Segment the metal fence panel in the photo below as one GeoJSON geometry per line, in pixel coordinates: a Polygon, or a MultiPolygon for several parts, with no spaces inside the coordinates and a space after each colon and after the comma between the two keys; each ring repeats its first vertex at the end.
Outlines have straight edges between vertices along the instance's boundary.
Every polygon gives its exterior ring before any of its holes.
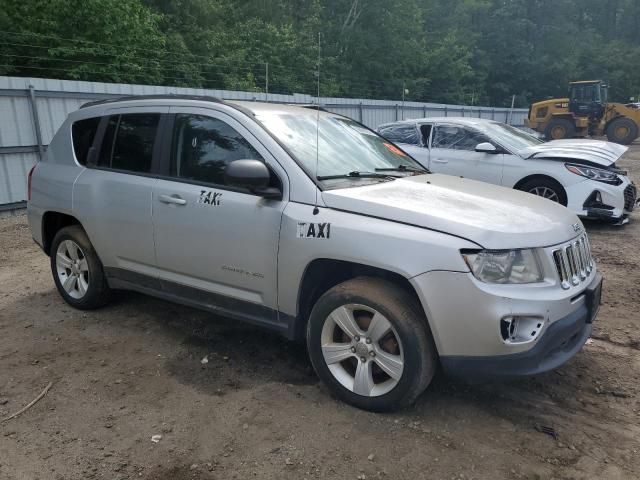
{"type": "Polygon", "coordinates": [[[17,154],[5,154],[0,157],[0,188],[0,206],[6,204],[14,203],[26,200],[27,196],[26,187],[27,189],[26,180],[28,172],[38,159],[37,153],[21,153],[17,154]]]}
{"type": "Polygon", "coordinates": [[[31,114],[29,100],[27,96],[17,97],[2,96],[0,99],[0,146],[16,146],[33,145],[36,143],[31,114]]]}
{"type": "MultiPolygon", "coordinates": [[[[267,94],[260,92],[233,91],[161,86],[118,84],[65,80],[0,76],[0,206],[26,201],[26,177],[29,170],[39,157],[39,151],[48,144],[69,113],[76,110],[83,104],[90,101],[135,94],[183,94],[212,96],[229,100],[262,101],[286,103],[313,104],[317,102],[316,97],[304,94],[267,94]]],[[[514,109],[510,117],[508,108],[473,107],[414,102],[404,102],[369,99],[355,99],[320,97],[320,103],[333,112],[347,116],[374,128],[382,124],[404,119],[447,116],[458,116],[492,118],[503,122],[508,120],[515,125],[523,125],[528,111],[521,109],[514,109]]]]}

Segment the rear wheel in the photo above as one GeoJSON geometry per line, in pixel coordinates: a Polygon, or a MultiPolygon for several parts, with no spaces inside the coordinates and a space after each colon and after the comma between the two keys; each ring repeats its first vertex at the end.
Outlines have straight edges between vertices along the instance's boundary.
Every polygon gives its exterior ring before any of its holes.
{"type": "Polygon", "coordinates": [[[544,177],[537,177],[526,181],[517,187],[518,190],[524,191],[547,199],[565,206],[567,205],[567,199],[565,190],[560,183],[550,178],[544,177]]]}
{"type": "Polygon", "coordinates": [[[332,288],[321,297],[312,310],[307,331],[307,340],[310,357],[317,374],[338,398],[359,408],[374,411],[391,411],[412,403],[429,384],[436,370],[437,360],[436,350],[422,309],[413,296],[395,284],[380,279],[363,277],[347,281],[332,288]]]}
{"type": "Polygon", "coordinates": [[[109,300],[110,292],[101,263],[86,234],[80,226],[75,225],[61,229],[54,237],[51,248],[51,269],[57,289],[65,301],[74,307],[80,309],[92,309],[102,306],[109,300]]]}
{"type": "Polygon", "coordinates": [[[572,138],[575,136],[575,125],[570,120],[563,118],[555,118],[550,121],[545,130],[544,134],[547,141],[554,140],[572,138]]]}
{"type": "Polygon", "coordinates": [[[638,136],[638,126],[632,119],[625,117],[619,117],[610,122],[606,130],[607,137],[609,141],[625,145],[631,144],[638,136]]]}

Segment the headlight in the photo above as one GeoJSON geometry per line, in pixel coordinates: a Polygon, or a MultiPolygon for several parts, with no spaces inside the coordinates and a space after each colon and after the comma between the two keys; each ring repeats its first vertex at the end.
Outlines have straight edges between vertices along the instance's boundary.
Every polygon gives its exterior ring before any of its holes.
{"type": "Polygon", "coordinates": [[[570,172],[596,181],[616,185],[622,183],[617,174],[613,172],[601,169],[580,165],[566,163],[565,166],[570,172]]]}
{"type": "Polygon", "coordinates": [[[505,284],[522,284],[540,282],[544,279],[536,252],[530,248],[522,250],[497,250],[463,251],[462,256],[473,274],[478,280],[488,283],[505,284]]]}

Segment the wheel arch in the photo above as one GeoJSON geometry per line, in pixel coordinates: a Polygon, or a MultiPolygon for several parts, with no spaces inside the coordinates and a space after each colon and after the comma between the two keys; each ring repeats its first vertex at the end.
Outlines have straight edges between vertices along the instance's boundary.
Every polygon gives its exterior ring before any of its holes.
{"type": "MultiPolygon", "coordinates": [[[[297,311],[293,336],[297,340],[304,340],[308,319],[313,307],[319,298],[327,291],[336,285],[348,280],[359,277],[368,277],[381,278],[396,284],[412,295],[423,310],[426,319],[426,313],[418,295],[408,278],[394,271],[355,262],[325,258],[319,258],[311,261],[306,267],[299,286],[297,298],[297,311]]],[[[427,326],[430,327],[427,319],[427,326]]]]}
{"type": "Polygon", "coordinates": [[[568,203],[568,198],[566,189],[564,185],[557,179],[551,176],[546,174],[537,173],[535,174],[531,174],[524,177],[514,184],[513,189],[518,190],[522,190],[522,187],[527,183],[532,180],[537,180],[542,179],[556,184],[559,188],[564,196],[565,204],[568,203]]]}
{"type": "Polygon", "coordinates": [[[82,226],[81,222],[75,217],[71,215],[57,211],[48,211],[43,214],[42,221],[42,245],[44,252],[48,255],[50,255],[50,251],[53,240],[58,231],[68,226],[77,225],[82,226]]]}

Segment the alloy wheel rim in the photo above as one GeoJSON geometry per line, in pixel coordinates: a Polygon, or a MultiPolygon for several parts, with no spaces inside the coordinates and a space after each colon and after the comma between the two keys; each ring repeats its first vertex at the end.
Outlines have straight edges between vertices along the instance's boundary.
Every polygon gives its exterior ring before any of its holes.
{"type": "Polygon", "coordinates": [[[324,360],[330,372],[341,385],[353,393],[367,397],[374,397],[383,395],[395,388],[402,376],[404,369],[404,358],[401,340],[389,321],[383,314],[370,307],[357,304],[349,304],[336,308],[325,320],[321,335],[321,347],[324,360]]]}
{"type": "Polygon", "coordinates": [[[89,287],[89,270],[86,257],[78,244],[71,240],[64,240],[59,244],[56,254],[56,270],[60,284],[67,294],[75,299],[80,299],[84,297],[89,287]]]}
{"type": "Polygon", "coordinates": [[[548,199],[557,203],[559,203],[559,198],[557,193],[553,189],[546,187],[535,187],[531,189],[530,188],[529,193],[548,199]]]}

